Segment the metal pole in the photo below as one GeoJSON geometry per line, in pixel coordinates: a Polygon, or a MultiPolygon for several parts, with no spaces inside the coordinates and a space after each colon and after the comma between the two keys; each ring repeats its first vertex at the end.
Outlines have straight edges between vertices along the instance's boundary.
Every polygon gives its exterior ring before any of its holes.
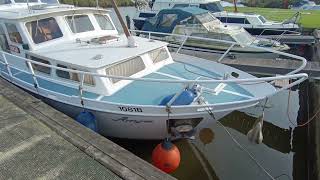
{"type": "Polygon", "coordinates": [[[84,108],[83,93],[83,89],[84,79],[84,75],[85,74],[81,73],[80,78],[79,90],[79,94],[80,102],[83,108],[84,108]]]}
{"type": "Polygon", "coordinates": [[[130,37],[131,35],[123,19],[122,18],[116,3],[115,0],[111,0],[111,1],[113,8],[114,9],[118,19],[119,19],[120,23],[125,34],[128,39],[129,35],[130,37]]]}
{"type": "Polygon", "coordinates": [[[11,79],[12,82],[12,72],[11,71],[8,63],[4,53],[1,53],[4,61],[5,63],[5,65],[7,69],[9,76],[11,79]]]}
{"type": "Polygon", "coordinates": [[[116,3],[115,0],[111,0],[112,4],[112,5],[119,20],[123,30],[127,38],[128,46],[129,47],[136,47],[137,45],[134,40],[133,36],[131,36],[130,32],[127,27],[123,19],[122,18],[116,3]]]}
{"type": "Polygon", "coordinates": [[[99,0],[96,0],[96,8],[99,8],[99,0]]]}
{"type": "Polygon", "coordinates": [[[233,0],[234,6],[234,12],[238,12],[237,9],[236,1],[238,0],[233,0]]]}
{"type": "Polygon", "coordinates": [[[220,61],[224,59],[224,58],[230,51],[234,46],[236,44],[232,44],[228,49],[226,52],[225,50],[225,52],[218,60],[218,62],[222,62],[220,61]]]}
{"type": "Polygon", "coordinates": [[[188,36],[186,36],[186,37],[183,41],[179,48],[178,49],[176,53],[179,53],[182,48],[187,40],[188,38],[188,36]]]}
{"type": "Polygon", "coordinates": [[[30,71],[31,72],[34,84],[34,86],[38,92],[38,86],[39,88],[38,82],[35,75],[32,65],[30,61],[27,61],[28,66],[30,71]]]}

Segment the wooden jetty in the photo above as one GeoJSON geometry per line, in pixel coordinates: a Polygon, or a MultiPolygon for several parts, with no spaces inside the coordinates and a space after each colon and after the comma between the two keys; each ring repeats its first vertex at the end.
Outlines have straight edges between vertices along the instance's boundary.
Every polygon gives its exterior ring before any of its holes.
{"type": "Polygon", "coordinates": [[[19,88],[0,78],[0,179],[108,179],[153,180],[176,179],[171,176],[161,171],[128,151],[102,136],[86,128],[75,121],[19,88]]]}

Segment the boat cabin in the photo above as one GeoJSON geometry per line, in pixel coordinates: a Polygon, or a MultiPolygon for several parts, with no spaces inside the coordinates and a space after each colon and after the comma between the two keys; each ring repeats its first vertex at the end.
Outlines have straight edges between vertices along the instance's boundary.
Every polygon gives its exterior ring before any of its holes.
{"type": "Polygon", "coordinates": [[[181,8],[169,9],[161,10],[158,15],[154,17],[147,20],[142,29],[142,30],[146,31],[161,32],[177,34],[184,34],[216,39],[224,40],[229,41],[233,41],[245,46],[250,44],[255,41],[255,38],[248,33],[245,29],[237,26],[228,26],[223,24],[208,11],[199,8],[191,7],[181,8]]]}
{"type": "Polygon", "coordinates": [[[163,9],[174,8],[193,7],[199,7],[199,8],[207,10],[211,12],[218,12],[223,11],[223,8],[220,3],[220,0],[177,0],[153,0],[151,6],[152,10],[157,11],[159,11],[163,9]]]}
{"type": "MultiPolygon", "coordinates": [[[[83,71],[102,75],[108,75],[134,77],[141,77],[168,63],[173,61],[164,42],[152,42],[147,39],[135,37],[137,47],[133,48],[128,46],[127,38],[119,33],[111,19],[108,11],[102,9],[92,8],[83,8],[57,4],[51,5],[40,3],[36,3],[32,5],[24,3],[17,4],[12,2],[11,6],[7,6],[5,11],[0,11],[0,50],[12,54],[10,63],[23,70],[28,71],[28,64],[19,58],[27,58],[40,63],[65,69],[57,69],[33,63],[32,66],[36,74],[41,77],[54,80],[65,86],[74,87],[78,87],[81,80],[80,74],[67,70],[83,71]],[[140,47],[139,44],[145,44],[140,47]]],[[[125,80],[88,75],[84,75],[84,89],[85,91],[103,95],[110,95],[119,90],[131,81],[125,80]]],[[[1,57],[0,61],[5,61],[1,57]]]]}
{"type": "Polygon", "coordinates": [[[199,8],[191,7],[186,7],[188,8],[183,8],[165,9],[161,10],[157,15],[151,18],[147,19],[143,27],[142,26],[142,30],[147,31],[157,32],[172,33],[174,29],[177,25],[186,25],[186,26],[190,25],[194,26],[196,24],[205,26],[208,22],[213,23],[221,24],[221,22],[211,14],[207,11],[199,8]]]}
{"type": "Polygon", "coordinates": [[[248,24],[256,26],[261,25],[262,25],[268,22],[268,21],[264,16],[256,14],[240,13],[227,13],[225,12],[221,13],[217,12],[219,13],[214,13],[214,16],[218,18],[222,23],[229,23],[244,24],[248,24]]]}

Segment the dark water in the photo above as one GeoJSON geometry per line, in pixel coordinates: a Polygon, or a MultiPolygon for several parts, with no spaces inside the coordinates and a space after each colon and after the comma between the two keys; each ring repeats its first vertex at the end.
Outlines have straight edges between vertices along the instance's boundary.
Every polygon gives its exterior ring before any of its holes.
{"type": "MultiPolygon", "coordinates": [[[[290,93],[289,106],[289,110],[287,115],[289,91],[285,91],[271,98],[267,104],[267,109],[265,109],[265,121],[263,127],[263,132],[264,138],[262,144],[253,144],[248,141],[246,134],[252,128],[253,124],[257,118],[262,113],[261,106],[245,109],[242,112],[236,111],[219,120],[231,134],[247,151],[251,153],[257,162],[270,174],[278,179],[308,179],[308,165],[307,156],[308,146],[307,127],[295,127],[297,122],[301,123],[307,120],[306,108],[307,104],[306,92],[309,85],[310,84],[306,83],[290,93]],[[293,124],[290,123],[289,117],[293,124]]],[[[217,123],[213,123],[203,128],[210,128],[213,133],[213,138],[211,142],[205,139],[201,141],[198,134],[195,140],[181,140],[174,142],[180,150],[181,154],[181,162],[180,166],[172,175],[179,179],[191,180],[194,179],[240,179],[271,179],[266,174],[247,153],[238,146],[227,133],[222,126],[217,123]]],[[[156,141],[141,141],[113,140],[117,143],[147,161],[151,162],[151,155],[153,148],[160,142],[156,141]]]]}
{"type": "MultiPolygon", "coordinates": [[[[289,91],[284,91],[270,98],[265,109],[265,121],[263,127],[263,132],[264,138],[262,144],[253,144],[248,141],[246,134],[252,127],[257,117],[261,115],[262,111],[261,106],[254,107],[234,112],[220,120],[221,124],[217,123],[213,123],[201,128],[211,128],[213,135],[213,139],[209,139],[205,136],[200,139],[198,133],[195,140],[180,140],[174,142],[180,150],[181,156],[181,162],[180,166],[172,175],[179,179],[188,180],[199,179],[203,180],[220,179],[224,180],[241,179],[272,179],[266,174],[268,173],[274,178],[280,180],[285,180],[292,179],[297,180],[312,179],[310,172],[312,160],[308,154],[312,148],[310,146],[309,127],[296,127],[296,123],[301,124],[307,121],[308,115],[308,104],[311,96],[309,88],[312,84],[307,82],[297,87],[289,93],[289,91]],[[246,151],[239,147],[227,132],[228,131],[234,138],[246,151]],[[249,156],[248,151],[253,157],[249,156]]],[[[153,149],[160,141],[132,141],[115,139],[112,140],[147,161],[151,162],[151,154],[153,149]]],[[[127,15],[134,16],[135,12],[134,8],[129,7],[120,9],[123,15],[127,15]]]]}

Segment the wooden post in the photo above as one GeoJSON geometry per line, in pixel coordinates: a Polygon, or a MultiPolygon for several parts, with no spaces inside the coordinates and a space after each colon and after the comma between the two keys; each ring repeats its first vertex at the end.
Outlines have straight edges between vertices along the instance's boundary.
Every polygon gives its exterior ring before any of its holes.
{"type": "Polygon", "coordinates": [[[289,4],[288,0],[283,0],[283,7],[284,9],[288,9],[289,4]]]}
{"type": "Polygon", "coordinates": [[[234,6],[234,12],[238,12],[237,9],[236,0],[233,0],[234,6]]]}

